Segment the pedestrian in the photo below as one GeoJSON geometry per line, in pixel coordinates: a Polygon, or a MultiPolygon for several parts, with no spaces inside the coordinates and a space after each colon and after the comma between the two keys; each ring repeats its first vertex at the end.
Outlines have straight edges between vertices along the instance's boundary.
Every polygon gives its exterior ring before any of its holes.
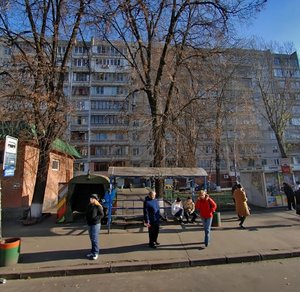
{"type": "Polygon", "coordinates": [[[192,217],[191,222],[192,223],[194,223],[197,217],[197,214],[195,212],[195,204],[192,199],[191,197],[187,197],[183,204],[184,210],[184,215],[186,219],[186,223],[189,223],[189,218],[192,217]]]}
{"type": "Polygon", "coordinates": [[[295,192],[296,206],[296,214],[300,215],[300,189],[295,192]]]}
{"type": "Polygon", "coordinates": [[[183,205],[181,200],[178,196],[177,199],[172,203],[171,208],[171,212],[174,217],[179,220],[180,223],[183,223],[183,219],[184,213],[183,205]]]}
{"type": "Polygon", "coordinates": [[[283,190],[287,198],[288,206],[288,210],[292,210],[292,208],[296,209],[295,202],[295,195],[293,189],[288,183],[284,182],[283,183],[283,190]]]}
{"type": "Polygon", "coordinates": [[[205,235],[204,240],[205,245],[207,248],[209,241],[210,243],[210,233],[213,216],[213,214],[216,210],[217,206],[213,199],[209,197],[209,195],[203,190],[199,191],[199,195],[195,205],[195,208],[199,213],[202,220],[205,235]]]}
{"type": "Polygon", "coordinates": [[[101,204],[99,203],[99,199],[97,194],[92,194],[90,197],[90,201],[87,208],[86,215],[86,219],[88,227],[89,236],[91,243],[91,250],[89,254],[87,254],[87,257],[93,259],[93,260],[97,260],[99,253],[99,235],[101,227],[101,220],[104,216],[103,208],[101,204]]]}
{"type": "Polygon", "coordinates": [[[154,248],[161,244],[156,240],[158,239],[159,229],[160,211],[159,204],[156,198],[156,192],[154,191],[150,191],[144,202],[144,224],[148,227],[149,241],[149,247],[154,248]]]}
{"type": "Polygon", "coordinates": [[[235,200],[235,204],[237,215],[239,216],[240,220],[239,219],[240,223],[239,224],[240,228],[245,229],[245,228],[243,225],[247,216],[251,215],[250,214],[249,208],[247,202],[248,199],[247,198],[246,193],[244,189],[241,185],[242,184],[237,184],[237,188],[235,190],[233,195],[235,200]]]}

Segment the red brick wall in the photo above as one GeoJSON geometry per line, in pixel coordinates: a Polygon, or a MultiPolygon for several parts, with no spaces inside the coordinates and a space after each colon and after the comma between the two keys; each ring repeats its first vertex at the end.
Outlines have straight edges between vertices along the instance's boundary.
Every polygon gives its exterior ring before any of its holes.
{"type": "MultiPolygon", "coordinates": [[[[38,159],[38,149],[32,146],[19,143],[18,147],[17,164],[15,174],[13,177],[3,177],[3,164],[0,165],[1,169],[0,171],[2,186],[2,208],[27,208],[30,204],[32,199],[36,175],[38,159]]],[[[56,205],[59,187],[59,183],[64,183],[69,181],[73,176],[73,158],[58,152],[52,152],[48,175],[48,179],[46,189],[44,201],[44,210],[47,211],[56,205]],[[59,170],[52,170],[52,163],[53,159],[59,160],[59,170]]],[[[0,142],[0,150],[4,150],[4,142],[0,142]]]]}

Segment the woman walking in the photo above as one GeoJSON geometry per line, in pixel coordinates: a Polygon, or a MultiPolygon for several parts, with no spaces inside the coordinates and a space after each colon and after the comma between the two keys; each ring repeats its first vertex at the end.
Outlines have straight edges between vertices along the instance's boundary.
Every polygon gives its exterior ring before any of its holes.
{"type": "Polygon", "coordinates": [[[205,234],[204,242],[206,247],[207,247],[209,242],[210,242],[210,233],[213,215],[217,207],[217,206],[213,199],[209,197],[209,195],[203,190],[201,190],[198,198],[195,205],[195,208],[199,213],[203,223],[203,226],[205,234]]]}
{"type": "Polygon", "coordinates": [[[92,194],[90,197],[90,202],[88,205],[86,213],[86,218],[88,226],[88,230],[91,243],[91,250],[89,254],[87,254],[87,257],[93,259],[93,260],[97,260],[99,252],[99,236],[101,225],[101,219],[103,218],[104,214],[103,209],[101,205],[98,200],[99,200],[97,194],[92,194]]]}
{"type": "Polygon", "coordinates": [[[233,196],[235,200],[235,204],[237,215],[238,215],[240,219],[240,223],[239,224],[240,228],[245,229],[245,227],[243,226],[244,220],[245,222],[246,217],[250,215],[249,208],[247,202],[247,197],[245,191],[241,185],[242,184],[238,184],[233,194],[233,196]]]}

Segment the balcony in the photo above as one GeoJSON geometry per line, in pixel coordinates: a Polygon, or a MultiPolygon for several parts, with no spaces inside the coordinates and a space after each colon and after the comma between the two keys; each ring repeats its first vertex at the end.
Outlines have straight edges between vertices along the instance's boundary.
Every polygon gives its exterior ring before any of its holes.
{"type": "Polygon", "coordinates": [[[121,155],[104,154],[102,155],[90,155],[90,160],[94,162],[96,161],[99,162],[108,162],[112,161],[129,160],[130,158],[131,157],[127,154],[121,155]]]}
{"type": "Polygon", "coordinates": [[[90,145],[104,145],[115,146],[113,145],[118,146],[122,145],[125,146],[129,146],[129,141],[127,140],[101,140],[91,139],[90,141],[90,145]]]}

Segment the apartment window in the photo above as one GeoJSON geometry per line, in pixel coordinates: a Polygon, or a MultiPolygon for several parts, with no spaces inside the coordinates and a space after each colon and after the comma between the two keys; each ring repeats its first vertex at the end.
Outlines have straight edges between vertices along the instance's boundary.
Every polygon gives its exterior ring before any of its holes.
{"type": "Polygon", "coordinates": [[[280,65],[281,62],[279,57],[275,57],[274,60],[274,65],[280,65]]]}
{"type": "Polygon", "coordinates": [[[98,133],[95,135],[95,139],[98,141],[103,141],[108,139],[108,135],[105,133],[98,133]]]}
{"type": "Polygon", "coordinates": [[[80,81],[83,82],[81,81],[85,82],[83,81],[89,81],[89,74],[87,73],[79,72],[75,72],[73,75],[73,80],[76,81],[80,81]]]}
{"type": "Polygon", "coordinates": [[[88,148],[86,147],[82,147],[78,149],[78,150],[82,157],[87,157],[88,155],[88,148]]]}
{"type": "Polygon", "coordinates": [[[274,159],[274,165],[280,165],[280,163],[279,159],[274,159]]]}
{"type": "Polygon", "coordinates": [[[11,55],[11,48],[5,47],[4,50],[4,54],[7,55],[11,55]]]}
{"type": "Polygon", "coordinates": [[[87,109],[86,102],[84,101],[77,101],[76,104],[76,109],[79,110],[86,110],[87,109]]]}
{"type": "Polygon", "coordinates": [[[88,52],[88,48],[81,46],[76,46],[74,49],[74,53],[77,54],[83,54],[88,52]]]}
{"type": "Polygon", "coordinates": [[[128,125],[128,120],[122,118],[118,116],[108,115],[92,115],[91,118],[91,124],[98,125],[128,125]]]}
{"type": "Polygon", "coordinates": [[[78,117],[77,120],[77,125],[87,125],[87,117],[78,117]]]}
{"type": "Polygon", "coordinates": [[[93,76],[93,80],[98,81],[107,81],[108,79],[108,75],[107,73],[99,72],[100,73],[95,73],[93,76]]]}
{"type": "Polygon", "coordinates": [[[209,160],[201,160],[199,163],[199,167],[205,168],[209,168],[211,163],[211,161],[209,160]]]}
{"type": "Polygon", "coordinates": [[[102,86],[96,86],[98,87],[94,87],[94,90],[95,94],[99,95],[103,95],[104,93],[104,87],[102,86]]]}
{"type": "Polygon", "coordinates": [[[97,45],[97,53],[100,54],[106,54],[108,50],[108,47],[103,45],[99,45],[98,47],[97,45]]]}
{"type": "Polygon", "coordinates": [[[278,153],[278,147],[276,146],[272,146],[273,152],[274,153],[278,153]]]}
{"type": "Polygon", "coordinates": [[[109,66],[110,62],[109,59],[103,58],[97,58],[96,61],[96,65],[109,66]]]}
{"type": "Polygon", "coordinates": [[[212,147],[210,146],[206,146],[205,149],[205,153],[207,154],[211,154],[212,152],[212,147]]]}
{"type": "Polygon", "coordinates": [[[108,171],[108,165],[104,163],[96,162],[94,164],[94,171],[108,171]]]}
{"type": "Polygon", "coordinates": [[[133,121],[133,125],[134,127],[138,127],[139,126],[139,122],[140,121],[137,120],[133,121]]]}
{"type": "Polygon", "coordinates": [[[60,53],[61,55],[65,53],[66,51],[66,47],[64,46],[59,46],[57,50],[59,55],[60,53]]]}
{"type": "Polygon", "coordinates": [[[138,156],[139,154],[139,148],[133,148],[133,154],[134,156],[138,156]]]}
{"type": "Polygon", "coordinates": [[[262,159],[262,164],[263,166],[267,165],[267,159],[262,159]]]}
{"type": "Polygon", "coordinates": [[[281,69],[274,69],[274,76],[277,77],[282,77],[283,75],[283,73],[281,69]]]}
{"type": "Polygon", "coordinates": [[[124,134],[118,133],[116,134],[115,135],[115,139],[118,140],[124,140],[124,134]]]}
{"type": "Polygon", "coordinates": [[[292,160],[293,164],[300,165],[300,157],[298,156],[296,157],[292,157],[292,160]]]}
{"type": "Polygon", "coordinates": [[[108,148],[106,147],[95,147],[95,155],[102,156],[107,156],[108,154],[108,148]]]}
{"type": "Polygon", "coordinates": [[[56,159],[53,159],[52,162],[52,166],[51,164],[52,170],[57,171],[59,171],[60,167],[60,161],[56,159]]]}
{"type": "Polygon", "coordinates": [[[125,147],[119,146],[120,147],[115,147],[114,151],[113,149],[113,154],[117,156],[121,156],[126,154],[126,150],[125,147]]]}
{"type": "Polygon", "coordinates": [[[290,122],[292,124],[290,125],[299,126],[300,124],[300,118],[292,118],[290,122]]]}
{"type": "Polygon", "coordinates": [[[123,87],[119,86],[116,88],[116,91],[117,95],[122,95],[127,94],[127,89],[123,87]]]}
{"type": "Polygon", "coordinates": [[[254,167],[255,165],[255,160],[253,159],[249,159],[248,162],[248,166],[250,167],[254,167]]]}
{"type": "Polygon", "coordinates": [[[73,86],[72,89],[72,95],[79,96],[79,95],[84,96],[89,95],[89,87],[79,87],[73,86]]]}
{"type": "Polygon", "coordinates": [[[73,61],[73,65],[76,67],[85,67],[89,65],[89,60],[87,59],[78,59],[74,58],[73,61]]]}
{"type": "Polygon", "coordinates": [[[77,171],[84,171],[84,163],[74,163],[74,170],[77,171]]]}

